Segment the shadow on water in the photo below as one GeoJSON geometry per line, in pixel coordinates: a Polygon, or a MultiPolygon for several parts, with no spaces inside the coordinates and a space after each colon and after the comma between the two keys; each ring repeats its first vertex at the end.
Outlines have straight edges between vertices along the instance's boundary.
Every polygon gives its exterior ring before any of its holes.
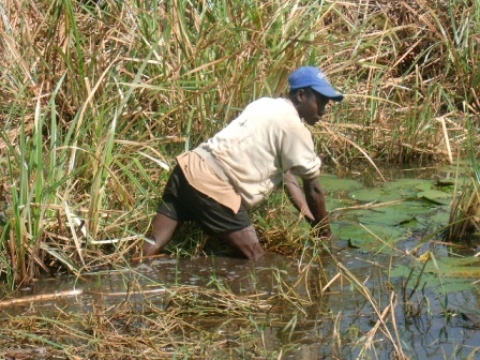
{"type": "MultiPolygon", "coordinates": [[[[67,341],[92,347],[92,340],[84,341],[82,336],[99,333],[105,325],[91,325],[91,315],[104,317],[117,336],[121,333],[131,337],[142,335],[147,358],[194,358],[357,359],[384,359],[399,358],[399,353],[411,359],[480,359],[480,300],[478,288],[479,258],[455,256],[450,247],[433,238],[418,249],[419,238],[417,234],[425,224],[422,211],[408,212],[408,216],[396,215],[397,209],[379,212],[375,218],[386,217],[390,228],[402,225],[402,236],[391,235],[365,242],[365,233],[358,236],[350,232],[351,225],[367,227],[377,223],[362,208],[360,213],[344,212],[335,221],[337,239],[329,244],[313,244],[315,257],[306,255],[296,259],[270,254],[257,262],[216,256],[193,258],[162,258],[133,265],[130,269],[40,280],[14,298],[4,299],[0,304],[0,315],[4,321],[32,316],[57,320],[63,317],[74,317],[71,327],[83,335],[67,341]],[[143,338],[156,335],[169,339],[155,355],[143,338]],[[453,275],[441,269],[464,270],[453,275]],[[464,260],[449,264],[450,258],[464,260]]],[[[347,192],[341,187],[329,195],[335,203],[361,204],[363,186],[349,182],[347,192]]],[[[398,200],[387,192],[372,192],[377,183],[374,176],[367,179],[369,191],[381,201],[398,200]]],[[[434,217],[442,210],[443,199],[434,204],[414,204],[434,217]]],[[[417,202],[410,190],[395,186],[395,195],[417,202]]],[[[416,191],[428,191],[432,173],[422,173],[416,179],[427,179],[416,191]]],[[[433,192],[421,196],[434,196],[433,192]]],[[[390,176],[401,178],[398,173],[390,176]]]]}

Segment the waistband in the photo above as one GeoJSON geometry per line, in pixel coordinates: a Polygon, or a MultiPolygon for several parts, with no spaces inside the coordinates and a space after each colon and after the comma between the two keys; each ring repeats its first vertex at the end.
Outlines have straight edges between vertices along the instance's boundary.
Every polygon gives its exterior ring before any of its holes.
{"type": "Polygon", "coordinates": [[[230,180],[226,174],[223,168],[218,162],[215,158],[211,151],[206,149],[200,145],[194,149],[192,151],[199,155],[212,169],[216,174],[218,176],[223,180],[227,182],[230,182],[230,180]]]}

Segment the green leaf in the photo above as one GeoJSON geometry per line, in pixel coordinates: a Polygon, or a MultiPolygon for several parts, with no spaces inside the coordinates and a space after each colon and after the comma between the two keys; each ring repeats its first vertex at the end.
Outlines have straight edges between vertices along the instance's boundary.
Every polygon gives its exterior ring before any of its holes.
{"type": "Polygon", "coordinates": [[[391,247],[387,245],[393,241],[397,241],[405,238],[405,230],[399,227],[385,226],[377,224],[369,224],[364,227],[359,224],[340,224],[332,224],[332,231],[341,239],[348,240],[351,245],[366,251],[388,253],[388,254],[392,253],[391,247]]]}
{"type": "Polygon", "coordinates": [[[410,196],[415,195],[418,191],[418,187],[422,187],[430,185],[434,186],[433,185],[433,181],[428,180],[410,179],[400,179],[395,181],[384,184],[384,189],[392,191],[393,190],[398,191],[403,194],[410,196]]]}
{"type": "Polygon", "coordinates": [[[438,204],[446,205],[450,204],[452,196],[452,195],[442,191],[436,190],[430,190],[428,191],[423,191],[418,193],[417,196],[420,198],[422,198],[438,204]]]}
{"type": "Polygon", "coordinates": [[[399,225],[410,221],[415,220],[415,216],[411,214],[404,212],[399,212],[392,208],[391,208],[386,211],[378,211],[372,210],[368,215],[360,217],[359,220],[361,223],[368,224],[377,224],[393,226],[399,225]]]}
{"type": "Polygon", "coordinates": [[[327,193],[337,192],[342,191],[350,191],[356,189],[360,189],[365,186],[360,182],[355,180],[345,179],[341,179],[333,175],[322,175],[318,178],[322,186],[327,193]]]}

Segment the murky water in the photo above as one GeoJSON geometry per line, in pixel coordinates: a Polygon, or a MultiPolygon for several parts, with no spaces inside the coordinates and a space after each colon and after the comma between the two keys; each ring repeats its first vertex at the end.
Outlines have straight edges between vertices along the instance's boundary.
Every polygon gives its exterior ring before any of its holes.
{"type": "MultiPolygon", "coordinates": [[[[388,338],[388,331],[401,345],[404,352],[410,359],[480,359],[480,298],[478,287],[460,287],[454,291],[443,291],[450,281],[448,277],[440,281],[433,276],[411,290],[416,281],[407,279],[408,271],[402,276],[390,276],[395,269],[418,266],[418,259],[407,252],[416,245],[418,238],[412,236],[395,243],[395,248],[403,251],[392,252],[372,251],[361,246],[352,246],[351,239],[338,239],[327,247],[332,254],[326,252],[313,264],[307,264],[307,259],[293,259],[271,254],[256,262],[239,259],[213,256],[188,259],[163,258],[134,265],[131,269],[85,274],[81,278],[72,276],[38,281],[30,288],[22,291],[16,299],[4,300],[0,309],[0,317],[4,318],[22,314],[37,314],[54,318],[61,313],[98,313],[99,307],[104,314],[112,313],[126,304],[133,313],[148,313],[152,307],[160,308],[168,313],[173,292],[193,289],[211,289],[247,297],[254,295],[260,300],[270,299],[266,308],[251,315],[262,327],[262,345],[272,351],[289,345],[281,359],[361,359],[365,343],[371,340],[377,359],[391,359],[394,350],[388,338]],[[270,301],[280,294],[281,301],[270,301]],[[368,336],[377,328],[375,337],[368,336]],[[296,299],[285,301],[292,294],[296,299]],[[385,327],[378,319],[385,319],[385,327]],[[367,290],[359,290],[363,284],[367,290]],[[352,279],[358,280],[357,287],[352,279]],[[289,289],[296,289],[288,295],[289,289]],[[410,287],[404,286],[407,281],[410,287]]],[[[218,314],[190,320],[197,326],[214,333],[221,328],[226,339],[235,339],[242,326],[230,320],[230,325],[225,325],[226,318],[218,314]]],[[[449,256],[450,250],[443,244],[427,244],[421,251],[431,250],[440,258],[449,256]]],[[[467,279],[463,283],[474,283],[476,279],[467,279]]]]}
{"type": "MultiPolygon", "coordinates": [[[[221,286],[237,294],[258,294],[267,297],[280,292],[279,277],[284,285],[293,286],[299,278],[299,269],[303,266],[296,261],[276,256],[269,256],[255,264],[246,260],[213,257],[193,259],[163,259],[141,264],[129,271],[87,275],[82,279],[71,277],[39,281],[24,297],[38,296],[42,294],[65,293],[74,290],[80,293],[53,300],[35,301],[2,307],[1,314],[38,314],[54,318],[61,312],[89,313],[98,312],[99,307],[107,314],[125,303],[136,312],[147,312],[152,305],[168,310],[168,291],[191,287],[209,288],[221,286]]],[[[370,303],[348,283],[336,281],[322,297],[316,295],[311,283],[299,288],[297,294],[317,301],[304,308],[306,313],[287,336],[283,330],[285,325],[265,327],[264,335],[268,345],[274,350],[286,342],[297,344],[282,358],[289,359],[320,359],[331,358],[332,352],[344,358],[358,358],[362,341],[366,341],[368,335],[379,319],[370,303]],[[335,326],[342,334],[342,349],[334,349],[333,335],[335,326]]],[[[480,345],[479,295],[470,291],[454,293],[448,296],[448,305],[446,309],[441,303],[447,299],[438,299],[434,292],[428,291],[424,294],[429,300],[428,304],[422,304],[429,309],[418,316],[406,315],[404,306],[394,307],[396,323],[406,353],[413,359],[464,359],[480,345]],[[449,309],[458,314],[450,320],[444,312],[449,309]]],[[[392,265],[390,257],[343,250],[335,254],[338,260],[371,290],[381,312],[389,304],[391,294],[386,289],[387,276],[384,269],[392,265]]],[[[380,358],[388,358],[392,350],[388,341],[379,338],[374,345],[380,358]]],[[[281,309],[270,310],[272,318],[287,321],[296,310],[281,305],[281,309]]],[[[334,277],[338,272],[338,267],[326,255],[323,259],[323,269],[327,277],[334,277]]],[[[215,329],[223,319],[216,317],[207,317],[203,323],[201,318],[196,320],[197,326],[215,329]]],[[[390,285],[401,289],[401,278],[390,285]]],[[[312,275],[307,281],[314,281],[320,277],[318,273],[312,275]]],[[[413,300],[412,306],[421,306],[413,300]]],[[[263,313],[260,318],[265,319],[263,313]]]]}

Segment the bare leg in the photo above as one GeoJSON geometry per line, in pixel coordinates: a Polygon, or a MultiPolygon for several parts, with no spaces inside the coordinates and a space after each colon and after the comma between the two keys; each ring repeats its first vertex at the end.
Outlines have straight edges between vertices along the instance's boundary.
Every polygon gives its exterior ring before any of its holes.
{"type": "Polygon", "coordinates": [[[145,242],[143,248],[143,256],[150,256],[158,254],[164,246],[173,236],[175,232],[180,225],[178,221],[171,218],[161,213],[157,213],[154,218],[152,224],[152,237],[156,244],[150,244],[149,242],[145,242]]]}
{"type": "Polygon", "coordinates": [[[266,253],[261,244],[260,244],[253,226],[250,226],[240,230],[224,233],[220,235],[220,238],[225,241],[249,259],[258,259],[265,255],[266,253]]]}

